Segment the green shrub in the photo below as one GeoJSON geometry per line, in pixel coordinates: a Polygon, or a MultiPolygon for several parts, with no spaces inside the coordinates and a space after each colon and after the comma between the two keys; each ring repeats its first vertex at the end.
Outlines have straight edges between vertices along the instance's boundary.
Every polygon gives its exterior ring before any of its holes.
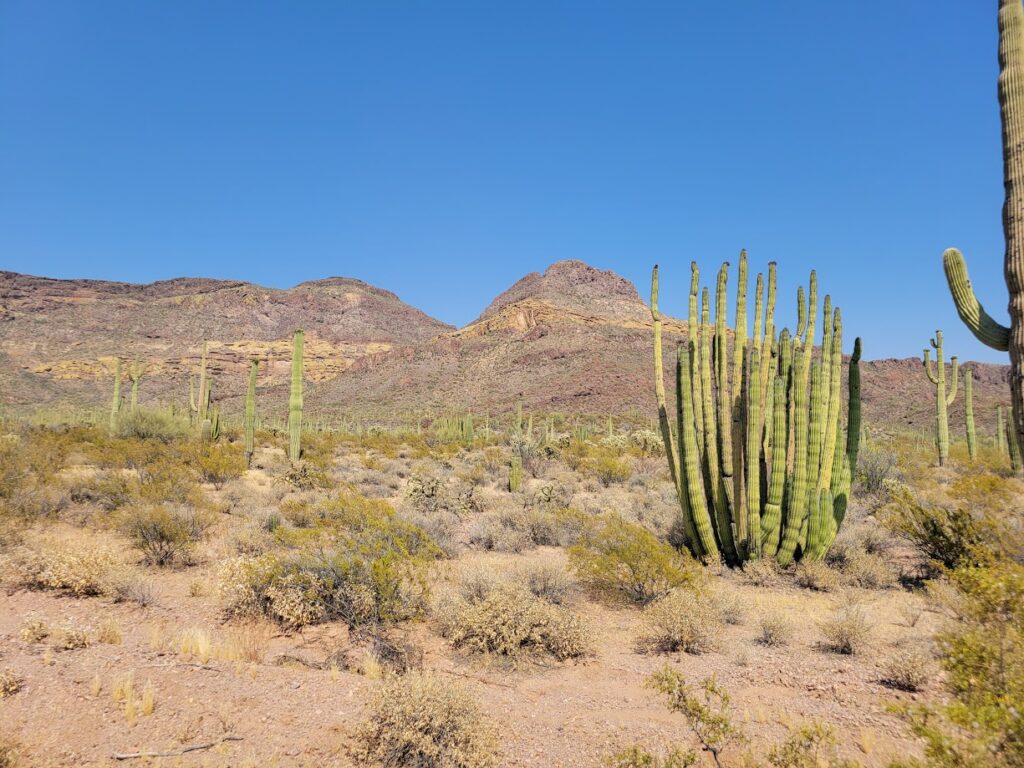
{"type": "Polygon", "coordinates": [[[604,760],[604,768],[690,768],[698,763],[696,752],[678,747],[673,748],[663,756],[656,755],[635,745],[612,755],[604,760]]]}
{"type": "Polygon", "coordinates": [[[626,458],[620,457],[611,452],[602,451],[599,455],[589,461],[586,466],[588,473],[592,474],[605,487],[628,480],[632,473],[632,468],[630,463],[626,458]]]}
{"type": "Polygon", "coordinates": [[[916,500],[905,487],[893,488],[893,503],[888,514],[883,519],[884,524],[894,532],[906,539],[917,551],[938,569],[952,569],[965,566],[979,565],[987,543],[991,543],[997,536],[992,517],[978,518],[969,509],[926,505],[916,500]]]}
{"type": "Polygon", "coordinates": [[[138,408],[136,410],[124,413],[118,417],[116,435],[122,438],[146,440],[155,440],[166,443],[186,437],[191,431],[187,420],[170,414],[167,410],[160,409],[138,408]]]}
{"type": "Polygon", "coordinates": [[[209,445],[196,456],[194,464],[202,481],[213,484],[218,490],[228,481],[242,476],[247,468],[245,457],[241,446],[221,444],[209,445]]]}
{"type": "Polygon", "coordinates": [[[458,682],[425,673],[412,673],[384,682],[368,704],[369,716],[358,730],[355,757],[361,764],[369,763],[396,768],[491,768],[497,765],[497,728],[485,715],[476,701],[458,682]]]}
{"type": "Polygon", "coordinates": [[[617,515],[610,514],[596,520],[584,531],[579,542],[569,550],[570,566],[583,582],[599,593],[625,599],[637,604],[646,605],[677,587],[689,585],[694,582],[696,569],[689,557],[661,541],[643,527],[627,522],[617,515]]]}
{"type": "Polygon", "coordinates": [[[122,531],[142,554],[146,563],[158,566],[172,565],[176,562],[187,562],[195,544],[202,539],[210,523],[205,514],[190,508],[173,508],[165,504],[127,508],[122,515],[120,527],[122,531]]]}
{"type": "Polygon", "coordinates": [[[708,592],[679,588],[650,605],[644,611],[644,629],[639,641],[641,648],[650,652],[661,653],[683,652],[698,655],[714,650],[723,629],[724,622],[715,595],[708,592]]]}

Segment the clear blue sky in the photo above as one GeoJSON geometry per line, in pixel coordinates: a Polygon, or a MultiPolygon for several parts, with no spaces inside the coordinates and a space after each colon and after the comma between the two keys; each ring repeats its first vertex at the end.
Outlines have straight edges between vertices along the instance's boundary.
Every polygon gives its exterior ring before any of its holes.
{"type": "Polygon", "coordinates": [[[650,264],[663,263],[667,310],[684,313],[690,259],[696,257],[708,273],[746,246],[756,269],[776,258],[782,278],[781,313],[793,315],[792,289],[812,265],[844,310],[847,333],[864,335],[868,357],[916,355],[937,327],[945,329],[947,351],[968,359],[1002,360],[969,337],[957,319],[941,271],[941,250],[953,244],[965,250],[981,300],[997,317],[1005,317],[1000,218],[1002,186],[996,82],[996,3],[967,0],[656,2],[582,0],[287,2],[185,2],[0,0],[0,268],[42,275],[144,281],[189,275],[244,279],[280,287],[331,275],[354,276],[397,292],[403,299],[450,323],[464,325],[513,280],[559,259],[577,258],[630,277],[646,293],[650,264]]]}

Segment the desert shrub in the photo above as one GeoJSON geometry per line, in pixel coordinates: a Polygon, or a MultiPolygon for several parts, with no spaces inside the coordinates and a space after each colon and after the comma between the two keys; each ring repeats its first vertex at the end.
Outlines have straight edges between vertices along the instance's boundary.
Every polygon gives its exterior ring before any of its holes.
{"type": "Polygon", "coordinates": [[[603,451],[586,464],[587,472],[597,479],[603,486],[608,487],[614,484],[624,482],[632,475],[632,468],[628,459],[616,455],[609,451],[603,451]]]}
{"type": "Polygon", "coordinates": [[[328,489],[334,486],[334,481],[327,470],[307,461],[302,461],[298,463],[290,465],[281,477],[281,481],[298,490],[309,490],[328,489]]]}
{"type": "Polygon", "coordinates": [[[883,517],[884,524],[911,544],[918,552],[938,569],[950,569],[978,564],[986,545],[996,539],[995,522],[991,517],[979,518],[966,508],[927,505],[916,500],[906,487],[893,488],[893,502],[887,515],[883,517]]]}
{"type": "Polygon", "coordinates": [[[502,581],[493,570],[484,568],[475,568],[462,572],[459,584],[459,592],[462,598],[468,602],[475,603],[485,599],[502,581]]]}
{"type": "Polygon", "coordinates": [[[605,768],[690,768],[698,763],[696,752],[678,747],[673,748],[663,755],[657,755],[635,745],[605,758],[603,764],[605,768]]]}
{"type": "Polygon", "coordinates": [[[228,481],[240,477],[245,473],[247,466],[243,451],[241,446],[225,444],[216,444],[207,446],[197,454],[193,462],[201,479],[219,489],[228,481]]]}
{"type": "Polygon", "coordinates": [[[106,511],[114,511],[128,504],[134,499],[137,489],[131,478],[119,471],[106,471],[89,478],[78,478],[70,482],[68,486],[69,498],[76,503],[88,503],[95,504],[106,511]]]}
{"type": "Polygon", "coordinates": [[[921,690],[934,675],[933,662],[930,655],[916,648],[911,647],[899,650],[885,661],[882,668],[881,681],[887,685],[900,690],[914,692],[921,690]]]}
{"type": "Polygon", "coordinates": [[[20,691],[24,683],[23,679],[12,670],[8,668],[0,669],[0,699],[9,697],[20,691]]]}
{"type": "Polygon", "coordinates": [[[897,454],[890,450],[869,445],[863,447],[859,453],[857,465],[857,482],[860,491],[872,494],[879,494],[885,490],[887,482],[898,480],[899,476],[897,454]]]}
{"type": "Polygon", "coordinates": [[[398,518],[386,503],[345,495],[324,508],[331,528],[330,545],[284,555],[267,554],[254,558],[239,558],[225,563],[221,571],[221,590],[229,616],[263,616],[289,627],[299,627],[336,618],[344,619],[351,626],[403,620],[421,614],[425,608],[428,592],[426,570],[429,563],[442,554],[424,531],[398,518]]]}
{"type": "Polygon", "coordinates": [[[432,674],[415,673],[385,681],[372,698],[368,706],[368,717],[358,730],[355,757],[362,763],[371,763],[398,768],[489,768],[497,765],[497,728],[485,716],[476,700],[460,685],[448,679],[442,679],[432,674]]]}
{"type": "Polygon", "coordinates": [[[815,591],[832,592],[838,587],[838,578],[836,573],[825,563],[818,561],[799,562],[794,572],[794,581],[797,586],[815,591]]]}
{"type": "Polygon", "coordinates": [[[747,601],[734,589],[722,586],[716,589],[714,599],[722,620],[726,625],[740,625],[744,623],[748,610],[747,601]]]}
{"type": "Polygon", "coordinates": [[[754,560],[749,560],[742,565],[742,577],[745,582],[753,586],[762,587],[770,587],[778,585],[781,579],[781,572],[777,563],[773,558],[762,558],[754,560]]]}
{"type": "Polygon", "coordinates": [[[539,599],[518,585],[499,584],[478,602],[466,602],[453,607],[451,615],[445,620],[442,630],[454,647],[476,653],[502,657],[514,662],[525,656],[547,654],[561,661],[586,655],[590,651],[585,629],[580,619],[567,610],[539,599]]]}
{"type": "Polygon", "coordinates": [[[188,421],[172,414],[162,409],[139,408],[122,414],[118,418],[117,429],[116,433],[118,437],[129,439],[154,440],[167,443],[186,437],[190,432],[188,421]]]}
{"type": "Polygon", "coordinates": [[[854,550],[849,553],[841,568],[842,577],[847,584],[867,589],[891,589],[897,586],[898,580],[897,575],[887,559],[879,555],[854,550]]]}
{"type": "Polygon", "coordinates": [[[25,620],[20,629],[19,633],[23,640],[30,643],[38,643],[49,636],[50,629],[46,622],[38,617],[30,616],[25,620]]]}
{"type": "Polygon", "coordinates": [[[471,544],[485,550],[518,553],[535,546],[525,510],[519,509],[505,509],[497,512],[484,514],[474,521],[469,532],[469,539],[471,544]]]}
{"type": "Polygon", "coordinates": [[[681,673],[667,665],[645,679],[645,686],[654,689],[665,697],[667,707],[672,711],[681,714],[687,719],[689,727],[704,751],[710,753],[716,765],[721,765],[721,753],[732,745],[742,740],[743,734],[732,722],[729,712],[731,699],[727,691],[718,684],[714,677],[706,678],[696,690],[689,685],[681,673]]]}
{"type": "Polygon", "coordinates": [[[27,549],[15,554],[11,563],[16,580],[22,585],[32,589],[54,590],[67,592],[77,597],[103,595],[110,590],[119,570],[118,562],[109,553],[95,548],[75,547],[58,545],[48,549],[27,549]]]}
{"type": "Polygon", "coordinates": [[[838,757],[836,738],[834,732],[830,727],[817,723],[813,723],[792,731],[786,740],[769,748],[767,755],[768,765],[772,768],[857,768],[858,763],[838,757]]]}
{"type": "Polygon", "coordinates": [[[113,580],[109,593],[115,602],[130,602],[144,608],[156,604],[158,593],[156,586],[152,581],[129,574],[125,574],[113,580]]]}
{"type": "Polygon", "coordinates": [[[786,616],[776,611],[767,611],[760,616],[758,622],[758,632],[755,639],[758,643],[766,647],[780,647],[788,645],[794,635],[794,625],[786,616]]]}
{"type": "Polygon", "coordinates": [[[841,654],[853,654],[861,652],[868,641],[871,631],[871,626],[866,613],[860,606],[852,604],[840,608],[832,617],[820,623],[820,629],[824,638],[823,647],[828,650],[841,654]]]}
{"type": "Polygon", "coordinates": [[[578,544],[569,549],[570,565],[582,582],[601,594],[626,599],[637,604],[645,605],[666,594],[674,588],[691,584],[695,579],[695,567],[688,557],[658,539],[643,527],[628,522],[617,515],[611,514],[595,520],[583,533],[578,544]]]}
{"type": "Polygon", "coordinates": [[[569,601],[574,585],[565,570],[560,564],[548,561],[541,561],[529,563],[521,567],[517,574],[517,580],[525,586],[527,590],[535,596],[553,604],[562,605],[569,601]]]}
{"type": "Polygon", "coordinates": [[[705,591],[697,591],[683,588],[675,590],[647,607],[644,612],[644,629],[638,643],[643,650],[659,653],[683,652],[695,655],[703,654],[714,650],[723,628],[723,620],[713,595],[705,591]]]}
{"type": "Polygon", "coordinates": [[[203,513],[190,508],[175,508],[165,504],[132,507],[124,511],[120,523],[121,530],[142,554],[146,563],[158,566],[170,565],[176,562],[187,562],[195,544],[202,539],[210,524],[208,517],[203,513]]]}
{"type": "Polygon", "coordinates": [[[135,468],[140,481],[138,494],[142,500],[150,503],[193,504],[199,501],[196,473],[187,462],[187,458],[179,454],[163,454],[152,460],[135,468]]]}
{"type": "Polygon", "coordinates": [[[85,627],[69,623],[57,628],[53,634],[53,645],[57,650],[66,651],[76,650],[88,647],[90,643],[88,631],[85,627]]]}
{"type": "Polygon", "coordinates": [[[940,660],[953,699],[949,704],[917,707],[905,710],[914,732],[924,740],[927,765],[939,768],[959,768],[963,766],[991,766],[995,768],[1015,768],[1024,764],[1024,646],[1024,565],[1007,559],[984,567],[954,570],[951,579],[960,596],[960,621],[937,637],[940,660]]]}

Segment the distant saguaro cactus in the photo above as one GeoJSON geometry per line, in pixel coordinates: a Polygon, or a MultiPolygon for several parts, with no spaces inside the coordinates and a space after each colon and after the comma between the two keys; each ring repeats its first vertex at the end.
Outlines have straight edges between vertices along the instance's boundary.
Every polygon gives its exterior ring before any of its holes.
{"type": "Polygon", "coordinates": [[[523,473],[522,459],[518,454],[514,454],[511,459],[508,484],[508,488],[510,492],[520,492],[522,485],[522,471],[523,473]]]}
{"type": "Polygon", "coordinates": [[[973,371],[965,368],[964,377],[965,421],[968,452],[970,460],[974,460],[977,455],[977,446],[973,405],[973,371]]]}
{"type": "Polygon", "coordinates": [[[303,356],[304,332],[301,328],[294,332],[291,371],[291,383],[289,405],[289,458],[293,463],[299,461],[301,454],[301,443],[303,396],[303,356]]]}
{"type": "Polygon", "coordinates": [[[145,369],[145,365],[140,361],[135,361],[130,365],[128,374],[131,385],[130,408],[131,412],[136,412],[138,405],[139,384],[144,373],[145,369]]]}
{"type": "Polygon", "coordinates": [[[258,370],[258,360],[254,358],[250,362],[250,373],[244,408],[244,447],[247,466],[250,465],[254,452],[256,412],[256,389],[258,370]]]}
{"type": "Polygon", "coordinates": [[[116,433],[118,428],[119,416],[122,404],[121,386],[122,372],[122,365],[119,357],[115,361],[114,386],[109,428],[112,434],[116,433]]]}
{"type": "Polygon", "coordinates": [[[208,344],[204,340],[201,353],[198,390],[197,396],[193,376],[189,376],[189,403],[191,418],[195,429],[202,430],[203,424],[208,419],[208,412],[211,400],[210,386],[207,376],[208,344]]]}
{"type": "Polygon", "coordinates": [[[930,349],[923,349],[923,360],[925,372],[936,390],[936,440],[939,466],[944,466],[948,458],[949,444],[948,407],[954,402],[957,391],[958,373],[958,359],[955,355],[951,359],[951,385],[947,393],[945,366],[943,354],[943,335],[941,330],[937,330],[935,336],[930,342],[936,353],[935,369],[931,368],[930,349]]]}
{"type": "MultiPolygon", "coordinates": [[[[977,338],[989,347],[1009,353],[1011,369],[1010,383],[1012,422],[1016,440],[1010,443],[1011,451],[1024,441],[1024,9],[1020,0],[1000,0],[998,14],[1000,71],[998,89],[1001,117],[1005,199],[1002,216],[1005,246],[1003,271],[1009,294],[1010,328],[1001,325],[986,312],[973,291],[964,258],[957,249],[946,249],[943,259],[946,276],[959,316],[977,338]]],[[[1018,460],[1013,469],[1020,472],[1018,460]]]]}

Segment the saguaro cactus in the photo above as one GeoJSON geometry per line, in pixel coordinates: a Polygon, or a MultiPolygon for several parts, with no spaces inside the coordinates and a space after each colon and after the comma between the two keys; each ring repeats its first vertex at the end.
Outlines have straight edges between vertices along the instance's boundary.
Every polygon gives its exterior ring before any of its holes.
{"type": "Polygon", "coordinates": [[[1010,382],[1013,432],[1018,446],[1024,441],[1024,9],[1020,0],[999,0],[998,22],[1000,71],[998,89],[1001,117],[1005,199],[1002,218],[1005,244],[1003,272],[1008,289],[1010,326],[1006,328],[989,316],[975,296],[962,253],[955,249],[946,250],[943,258],[945,273],[959,316],[981,342],[995,349],[1009,352],[1011,369],[1010,382]]]}
{"type": "Polygon", "coordinates": [[[931,365],[929,348],[923,349],[923,362],[927,376],[936,389],[936,441],[939,466],[944,466],[948,458],[949,444],[948,408],[954,401],[957,392],[958,372],[958,359],[955,355],[951,359],[951,385],[947,393],[945,367],[943,353],[943,333],[937,329],[935,337],[931,341],[931,346],[935,349],[936,357],[934,370],[931,365]]]}
{"type": "Polygon", "coordinates": [[[1003,406],[997,406],[997,428],[996,433],[997,447],[1001,455],[1006,455],[1007,451],[1006,431],[1004,421],[1004,411],[1003,406]]]}
{"type": "Polygon", "coordinates": [[[130,408],[131,412],[136,412],[138,405],[139,384],[144,373],[145,369],[145,365],[139,361],[134,361],[129,368],[128,374],[131,384],[130,408]]]}
{"type": "Polygon", "coordinates": [[[965,421],[967,444],[969,457],[972,461],[976,458],[977,452],[977,445],[975,427],[973,404],[973,373],[971,369],[965,369],[964,374],[965,421]]]}
{"type": "Polygon", "coordinates": [[[664,381],[661,318],[658,311],[658,267],[653,268],[651,305],[654,330],[655,391],[670,473],[677,490],[682,528],[693,555],[704,560],[722,559],[733,565],[761,557],[773,557],[786,566],[796,557],[823,559],[844,517],[859,446],[860,424],[859,338],[850,361],[848,429],[843,439],[841,412],[842,326],[839,310],[831,311],[830,298],[825,298],[824,343],[820,360],[812,357],[817,311],[817,280],[812,272],[809,308],[802,288],[798,294],[798,322],[796,335],[784,328],[776,334],[774,316],[776,284],[775,264],[769,266],[767,289],[763,274],[756,279],[752,336],[747,335],[746,256],[741,254],[735,330],[726,327],[728,262],[718,271],[714,329],[710,323],[708,289],[700,290],[697,264],[691,265],[689,338],[677,348],[675,430],[669,414],[664,381]],[[696,315],[700,295],[700,323],[696,315]]]}
{"type": "Polygon", "coordinates": [[[304,332],[301,328],[294,332],[291,371],[291,384],[289,404],[289,458],[293,463],[298,461],[301,455],[301,442],[303,395],[303,356],[304,332]]]}
{"type": "Polygon", "coordinates": [[[517,454],[513,454],[511,459],[508,484],[508,488],[510,492],[517,492],[521,490],[522,484],[522,474],[523,470],[522,463],[522,458],[517,454]]]}
{"type": "Polygon", "coordinates": [[[254,357],[250,362],[250,372],[244,407],[244,447],[247,466],[251,465],[251,461],[254,453],[256,412],[256,389],[258,370],[258,360],[254,357]]]}
{"type": "Polygon", "coordinates": [[[189,376],[189,402],[190,412],[194,428],[202,430],[203,423],[207,420],[211,398],[209,382],[207,376],[208,343],[204,341],[201,354],[198,389],[198,397],[193,377],[189,376]]]}
{"type": "Polygon", "coordinates": [[[120,358],[115,359],[115,368],[113,394],[112,404],[109,427],[112,434],[116,433],[118,428],[119,416],[122,404],[121,388],[122,370],[122,366],[120,358]]]}

